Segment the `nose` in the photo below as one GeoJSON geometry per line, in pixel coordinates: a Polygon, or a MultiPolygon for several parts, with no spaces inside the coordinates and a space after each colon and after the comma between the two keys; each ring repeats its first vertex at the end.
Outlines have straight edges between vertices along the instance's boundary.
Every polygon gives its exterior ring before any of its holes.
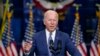
{"type": "Polygon", "coordinates": [[[54,21],[52,19],[51,22],[52,26],[54,23],[54,21]]]}

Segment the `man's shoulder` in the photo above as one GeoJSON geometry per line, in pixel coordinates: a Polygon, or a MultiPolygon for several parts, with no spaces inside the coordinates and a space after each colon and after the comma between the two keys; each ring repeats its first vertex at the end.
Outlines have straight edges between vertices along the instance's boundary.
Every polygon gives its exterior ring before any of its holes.
{"type": "Polygon", "coordinates": [[[57,36],[61,38],[61,39],[66,41],[66,40],[70,39],[70,35],[69,37],[68,33],[60,31],[57,31],[57,36]]]}
{"type": "Polygon", "coordinates": [[[33,39],[37,39],[44,36],[44,30],[38,32],[36,32],[33,37],[35,38],[33,39]]]}
{"type": "Polygon", "coordinates": [[[45,31],[46,30],[42,30],[40,31],[35,33],[35,35],[40,35],[44,33],[45,31]]]}
{"type": "Polygon", "coordinates": [[[59,34],[63,35],[67,35],[69,34],[61,31],[57,31],[59,34]]]}

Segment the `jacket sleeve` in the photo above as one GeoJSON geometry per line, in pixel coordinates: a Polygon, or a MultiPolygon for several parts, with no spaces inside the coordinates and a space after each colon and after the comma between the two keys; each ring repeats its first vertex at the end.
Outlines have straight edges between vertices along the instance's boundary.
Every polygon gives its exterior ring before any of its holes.
{"type": "Polygon", "coordinates": [[[34,56],[35,51],[36,47],[36,38],[35,40],[36,36],[36,34],[33,38],[33,43],[29,56],[34,56]]]}
{"type": "Polygon", "coordinates": [[[65,43],[66,41],[65,45],[66,49],[66,51],[68,51],[70,55],[75,56],[82,56],[78,50],[74,45],[70,39],[68,35],[66,35],[65,43]]]}

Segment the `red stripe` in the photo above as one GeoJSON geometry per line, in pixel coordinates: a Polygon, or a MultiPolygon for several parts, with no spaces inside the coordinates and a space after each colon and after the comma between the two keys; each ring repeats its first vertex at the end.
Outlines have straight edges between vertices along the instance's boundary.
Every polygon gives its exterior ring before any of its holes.
{"type": "Polygon", "coordinates": [[[11,42],[10,47],[12,54],[12,56],[14,56],[14,54],[11,47],[11,44],[14,44],[12,43],[11,42]]]}
{"type": "MultiPolygon", "coordinates": [[[[91,46],[91,48],[90,49],[93,54],[93,56],[95,56],[95,53],[93,47],[91,46]]],[[[91,44],[92,45],[92,44],[91,44]]]]}
{"type": "Polygon", "coordinates": [[[1,47],[0,48],[0,52],[2,56],[4,56],[4,54],[1,47]]]}
{"type": "Polygon", "coordinates": [[[87,52],[86,52],[84,47],[83,46],[81,42],[80,46],[85,56],[87,56],[87,52]]]}
{"type": "Polygon", "coordinates": [[[97,46],[98,46],[98,44],[94,45],[96,46],[96,49],[99,56],[99,50],[97,46]]]}
{"type": "Polygon", "coordinates": [[[90,50],[93,54],[93,56],[95,56],[95,54],[92,47],[91,46],[90,50]]]}
{"type": "Polygon", "coordinates": [[[10,56],[7,49],[8,47],[7,45],[6,50],[7,56],[10,56]]]}
{"type": "MultiPolygon", "coordinates": [[[[10,52],[11,49],[11,54],[12,52],[10,45],[9,44],[6,48],[7,56],[10,56],[9,52],[10,52]],[[9,49],[10,47],[10,50],[9,49]]],[[[14,54],[12,54],[12,55],[13,55],[14,54]]]]}
{"type": "Polygon", "coordinates": [[[98,44],[97,43],[96,48],[99,56],[100,56],[100,54],[99,51],[100,53],[99,49],[100,47],[97,47],[100,45],[98,44]]]}
{"type": "MultiPolygon", "coordinates": [[[[16,44],[14,41],[13,44],[16,50],[15,51],[17,52],[16,44]]],[[[17,53],[14,55],[19,54],[17,53]]]]}

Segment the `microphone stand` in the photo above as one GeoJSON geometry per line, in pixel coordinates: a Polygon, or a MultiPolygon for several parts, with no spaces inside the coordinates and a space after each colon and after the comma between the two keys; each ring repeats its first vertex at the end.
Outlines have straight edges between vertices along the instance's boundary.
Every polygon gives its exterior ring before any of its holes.
{"type": "Polygon", "coordinates": [[[50,40],[49,45],[50,52],[53,54],[54,52],[54,45],[53,40],[50,40]]]}
{"type": "MultiPolygon", "coordinates": [[[[24,41],[31,44],[32,46],[33,41],[30,37],[30,39],[28,38],[24,41]]],[[[28,51],[25,50],[24,52],[25,56],[29,56],[29,54],[31,50],[31,49],[28,51]]]]}
{"type": "Polygon", "coordinates": [[[50,40],[50,44],[49,42],[50,46],[49,47],[51,53],[53,53],[51,54],[55,56],[59,54],[62,48],[60,47],[62,47],[62,43],[61,40],[58,40],[57,47],[58,48],[54,48],[54,45],[53,40],[50,40]]]}
{"type": "Polygon", "coordinates": [[[58,40],[57,47],[55,51],[55,56],[59,54],[60,53],[62,48],[60,47],[62,47],[62,43],[61,40],[58,40]]]}

